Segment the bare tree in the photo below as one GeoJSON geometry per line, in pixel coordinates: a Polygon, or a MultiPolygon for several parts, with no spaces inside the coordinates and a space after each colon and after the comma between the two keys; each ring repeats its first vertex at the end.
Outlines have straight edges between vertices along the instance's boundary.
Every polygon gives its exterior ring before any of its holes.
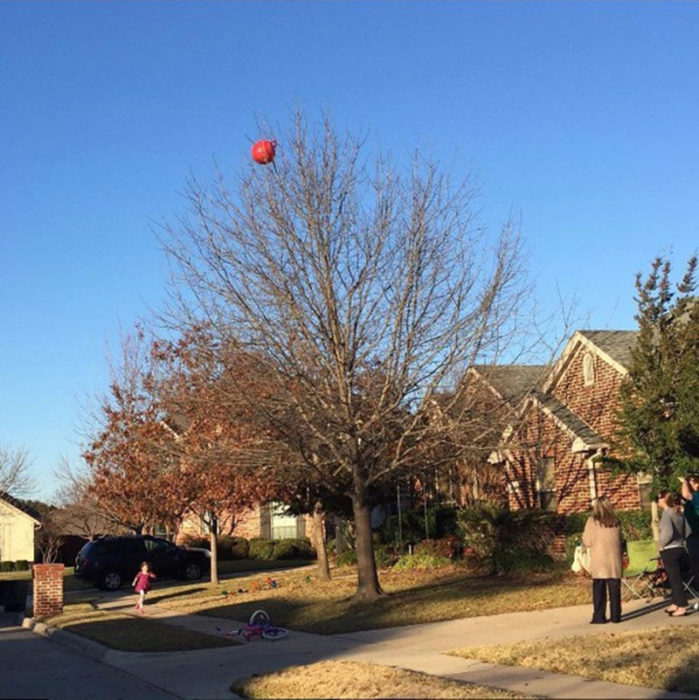
{"type": "Polygon", "coordinates": [[[179,324],[205,316],[223,338],[235,337],[248,349],[262,354],[273,368],[278,399],[293,408],[299,430],[295,439],[320,447],[328,454],[322,465],[334,464],[336,481],[346,487],[353,509],[358,565],[357,599],[371,599],[381,594],[373,554],[370,521],[372,494],[377,486],[416,467],[425,421],[420,417],[435,395],[449,388],[456,402],[459,392],[452,382],[469,365],[502,352],[514,331],[525,289],[516,224],[506,222],[497,236],[490,236],[473,223],[473,188],[468,181],[456,186],[432,164],[417,154],[403,175],[388,158],[379,157],[370,165],[361,161],[364,144],[352,135],[339,135],[327,116],[316,129],[297,112],[274,168],[254,166],[241,175],[235,193],[230,193],[221,174],[209,189],[192,180],[187,191],[190,212],[175,225],[166,226],[162,241],[178,272],[172,292],[179,303],[179,324]]]}
{"type": "Polygon", "coordinates": [[[123,524],[117,516],[109,511],[105,504],[100,502],[92,487],[92,479],[89,470],[75,467],[64,458],[54,473],[60,484],[54,498],[59,507],[52,513],[52,519],[58,531],[64,535],[76,535],[88,539],[123,529],[123,524]]]}
{"type": "Polygon", "coordinates": [[[35,486],[35,482],[29,470],[29,460],[27,451],[23,448],[16,449],[0,446],[0,494],[6,493],[17,497],[27,495],[34,491],[35,486]]]}

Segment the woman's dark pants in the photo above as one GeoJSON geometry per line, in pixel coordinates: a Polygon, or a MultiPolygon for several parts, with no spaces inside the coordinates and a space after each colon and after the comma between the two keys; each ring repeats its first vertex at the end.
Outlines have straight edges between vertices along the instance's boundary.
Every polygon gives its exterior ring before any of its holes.
{"type": "Polygon", "coordinates": [[[592,579],[592,585],[593,607],[593,614],[592,623],[599,623],[606,622],[606,615],[607,593],[609,594],[610,620],[613,622],[620,622],[621,616],[621,579],[592,579]]]}
{"type": "Polygon", "coordinates": [[[673,547],[664,549],[661,553],[662,563],[667,575],[671,589],[671,595],[672,603],[677,606],[683,608],[687,607],[687,600],[683,586],[681,573],[683,564],[687,562],[687,553],[683,547],[673,547]]]}
{"type": "Polygon", "coordinates": [[[699,586],[699,534],[693,534],[686,538],[686,543],[690,561],[690,570],[692,575],[694,576],[693,587],[699,586]]]}

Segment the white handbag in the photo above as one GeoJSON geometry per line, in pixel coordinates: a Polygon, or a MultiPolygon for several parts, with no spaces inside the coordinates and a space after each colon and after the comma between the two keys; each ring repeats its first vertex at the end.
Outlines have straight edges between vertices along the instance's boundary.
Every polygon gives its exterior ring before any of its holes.
{"type": "Polygon", "coordinates": [[[590,562],[590,555],[589,548],[582,545],[577,545],[574,552],[573,562],[571,568],[576,574],[582,571],[589,572],[590,562]]]}

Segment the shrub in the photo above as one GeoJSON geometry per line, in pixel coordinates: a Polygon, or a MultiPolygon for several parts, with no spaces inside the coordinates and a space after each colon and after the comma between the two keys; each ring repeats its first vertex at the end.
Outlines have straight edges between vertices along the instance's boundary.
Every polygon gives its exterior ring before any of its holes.
{"type": "Polygon", "coordinates": [[[647,540],[653,538],[651,523],[651,513],[649,509],[647,510],[621,511],[617,511],[617,515],[621,522],[622,537],[627,541],[647,540]]]}
{"type": "Polygon", "coordinates": [[[231,540],[231,558],[235,560],[248,559],[250,547],[248,540],[242,537],[233,537],[231,540]]]}
{"type": "Polygon", "coordinates": [[[305,539],[287,538],[274,542],[273,550],[271,558],[276,560],[287,559],[311,559],[315,558],[315,553],[309,541],[305,539]]]}
{"type": "Polygon", "coordinates": [[[498,533],[495,521],[498,509],[489,505],[479,505],[465,508],[459,511],[457,517],[458,527],[465,545],[471,550],[476,557],[483,558],[491,558],[495,547],[498,533]]]}
{"type": "Polygon", "coordinates": [[[270,560],[273,558],[274,542],[271,540],[263,538],[251,538],[249,541],[249,555],[250,559],[261,560],[270,560]]]}
{"type": "Polygon", "coordinates": [[[414,551],[415,554],[427,554],[444,558],[454,559],[459,558],[463,555],[463,544],[459,538],[455,536],[448,536],[440,539],[423,540],[416,545],[414,551]]]}
{"type": "Polygon", "coordinates": [[[394,545],[408,543],[414,544],[426,539],[426,533],[432,538],[438,539],[451,535],[456,535],[458,531],[457,518],[457,511],[454,507],[442,506],[428,506],[427,511],[427,525],[425,521],[425,509],[420,507],[402,512],[400,517],[396,514],[389,516],[378,531],[381,543],[394,545]],[[399,543],[399,532],[402,537],[399,543]]]}
{"type": "Polygon", "coordinates": [[[553,565],[553,561],[548,553],[553,542],[555,535],[565,529],[560,517],[550,512],[535,510],[525,510],[511,511],[484,504],[463,509],[458,515],[458,520],[465,545],[476,559],[480,560],[485,567],[489,561],[493,571],[503,573],[531,570],[535,570],[553,565]]]}
{"type": "Polygon", "coordinates": [[[374,545],[374,557],[377,568],[389,568],[393,566],[399,558],[392,546],[382,545],[374,545]]]}
{"type": "Polygon", "coordinates": [[[210,537],[202,535],[198,535],[186,534],[180,540],[180,545],[187,547],[194,547],[201,548],[210,549],[210,537]]]}
{"type": "MultiPolygon", "coordinates": [[[[374,545],[374,558],[377,568],[389,568],[393,566],[399,558],[392,546],[382,545],[374,545]]],[[[357,563],[357,555],[356,550],[351,549],[344,552],[336,557],[336,564],[338,567],[356,565],[357,563]]]]}
{"type": "Polygon", "coordinates": [[[587,519],[589,517],[589,513],[586,512],[582,513],[574,513],[563,516],[563,530],[565,535],[572,535],[582,533],[587,519]]]}
{"type": "Polygon", "coordinates": [[[348,549],[341,554],[337,556],[336,561],[336,565],[339,567],[353,565],[357,563],[357,556],[356,551],[352,549],[348,549]]]}
{"type": "Polygon", "coordinates": [[[430,554],[408,554],[400,557],[397,562],[392,567],[397,570],[424,570],[452,566],[450,558],[437,556],[430,554]]]}
{"type": "Polygon", "coordinates": [[[218,535],[216,540],[217,544],[216,543],[217,556],[219,560],[223,561],[232,560],[232,555],[231,551],[232,545],[232,538],[227,535],[218,535]]]}
{"type": "Polygon", "coordinates": [[[14,570],[14,562],[12,561],[1,561],[0,564],[0,572],[10,572],[14,570]]]}
{"type": "Polygon", "coordinates": [[[25,571],[29,570],[30,566],[30,562],[27,560],[18,560],[14,562],[14,571],[25,571]]]}

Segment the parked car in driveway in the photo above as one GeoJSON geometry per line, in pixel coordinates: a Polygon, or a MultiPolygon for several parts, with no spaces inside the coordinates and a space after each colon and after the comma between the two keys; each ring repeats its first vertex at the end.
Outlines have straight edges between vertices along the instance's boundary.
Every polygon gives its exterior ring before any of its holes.
{"type": "Polygon", "coordinates": [[[160,578],[172,577],[193,580],[201,578],[209,563],[210,555],[206,550],[192,549],[175,545],[166,539],[147,536],[107,536],[93,540],[84,545],[76,557],[75,568],[76,577],[93,582],[97,587],[109,590],[116,590],[126,583],[130,583],[144,561],[148,561],[153,572],[160,578]]]}

